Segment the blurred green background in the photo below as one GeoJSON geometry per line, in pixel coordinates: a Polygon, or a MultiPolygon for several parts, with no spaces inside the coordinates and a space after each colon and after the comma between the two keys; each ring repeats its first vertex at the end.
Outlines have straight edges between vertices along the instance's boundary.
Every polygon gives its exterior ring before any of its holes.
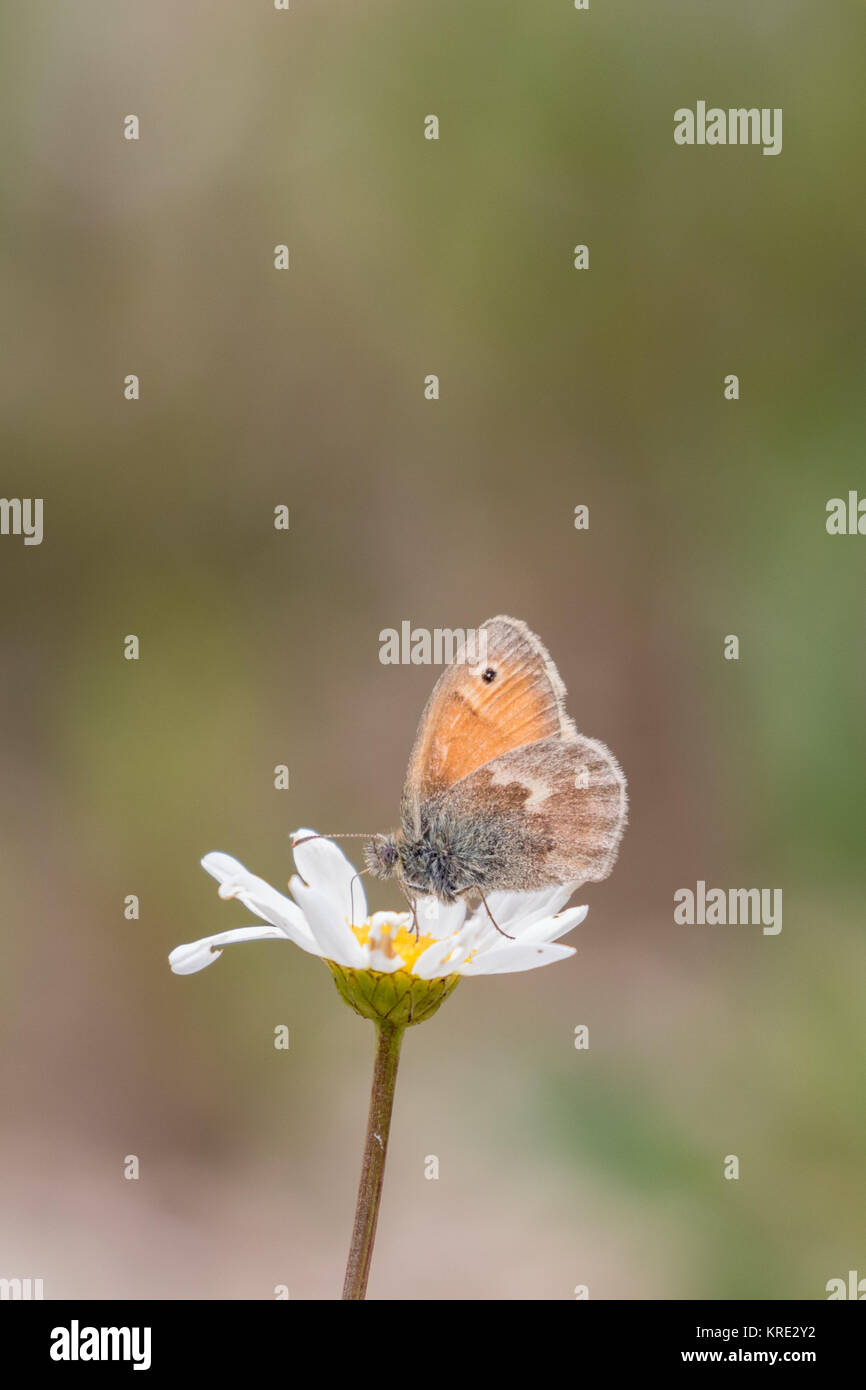
{"type": "MultiPolygon", "coordinates": [[[[3,601],[0,1276],[43,1277],[46,1296],[270,1298],[280,1283],[297,1299],[338,1296],[351,1225],[372,1058],[373,1030],[343,1007],[322,964],[277,942],[237,947],[198,977],[172,977],[165,959],[173,945],[251,921],[197,866],[206,850],[226,850],[281,888],[291,872],[288,831],[391,828],[415,725],[437,671],[379,664],[383,627],[470,627],[501,611],[525,619],[551,647],[580,729],[613,747],[631,782],[631,824],[613,877],[580,895],[591,907],[569,962],[532,973],[466,981],[434,1020],[406,1036],[371,1298],[570,1298],[579,1283],[595,1298],[822,1298],[827,1280],[866,1266],[863,1009],[864,538],[827,536],[825,501],[865,485],[862,153],[866,18],[861,2],[600,3],[579,14],[568,0],[293,2],[282,14],[267,0],[81,0],[73,7],[29,0],[3,15],[3,495],[45,498],[45,543],[0,538],[3,601]],[[784,152],[675,147],[672,112],[697,102],[784,108],[784,152]],[[697,881],[784,889],[784,930],[674,926],[673,892],[697,881]],[[122,659],[126,633],[141,637],[140,662],[122,659]],[[127,893],[141,895],[141,921],[123,920],[127,893]],[[273,789],[274,764],[289,764],[291,790],[273,789]],[[590,270],[572,269],[574,244],[590,246],[590,270]],[[126,374],[140,375],[141,401],[123,400],[126,374]],[[292,508],[288,535],[271,524],[278,503],[292,508]],[[273,246],[286,242],[292,269],[274,271],[273,246]],[[140,1181],[123,1180],[124,1155],[140,1156],[140,1181]],[[121,138],[126,114],[140,116],[141,140],[121,138]],[[721,657],[727,633],[740,636],[740,662],[721,657]],[[741,400],[723,400],[727,373],[740,375],[741,400]],[[724,1181],[725,1154],[740,1156],[740,1181],[724,1181]],[[440,375],[441,400],[424,400],[426,374],[440,375]],[[441,119],[440,141],[422,138],[428,113],[441,119]],[[292,1030],[288,1053],[272,1047],[279,1023],[292,1030]],[[590,1050],[574,1050],[575,1025],[589,1025],[590,1050]],[[424,1180],[425,1155],[439,1156],[440,1181],[424,1180]],[[577,504],[590,506],[590,530],[573,529],[577,504]]],[[[375,886],[374,906],[396,905],[392,888],[375,886]]]]}

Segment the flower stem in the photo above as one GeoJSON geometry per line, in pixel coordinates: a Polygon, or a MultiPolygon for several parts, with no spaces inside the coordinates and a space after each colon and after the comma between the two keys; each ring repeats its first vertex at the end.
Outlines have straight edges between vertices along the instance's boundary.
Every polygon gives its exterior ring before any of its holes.
{"type": "Polygon", "coordinates": [[[346,1300],[361,1300],[365,1299],[380,1204],[400,1050],[404,1028],[383,1021],[377,1023],[377,1046],[367,1128],[352,1238],[342,1298],[346,1300]]]}

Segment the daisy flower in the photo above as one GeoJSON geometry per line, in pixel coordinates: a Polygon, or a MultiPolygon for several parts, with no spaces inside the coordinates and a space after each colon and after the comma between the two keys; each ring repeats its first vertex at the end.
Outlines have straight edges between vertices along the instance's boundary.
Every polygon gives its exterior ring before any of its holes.
{"type": "Polygon", "coordinates": [[[401,1043],[406,1028],[430,1018],[464,977],[528,970],[567,958],[575,948],[556,943],[586,917],[587,906],[563,910],[577,883],[536,892],[491,892],[484,904],[470,911],[463,898],[450,905],[425,897],[416,902],[417,929],[410,911],[370,913],[357,871],[334,841],[300,829],[292,838],[297,874],[289,881],[290,899],[226,854],[209,853],[201,864],[219,883],[219,896],[240,902],[265,925],[246,925],[176,947],[168,958],[174,973],[193,974],[215,961],[225,946],[252,940],[285,940],[324,960],[344,1001],[377,1028],[377,1048],[361,1174],[343,1298],[356,1300],[365,1298],[380,1202],[401,1043]]]}
{"type": "Polygon", "coordinates": [[[577,885],[571,884],[535,892],[493,892],[487,895],[488,912],[482,904],[471,911],[463,898],[450,906],[433,898],[417,899],[417,934],[410,911],[368,913],[365,893],[355,868],[335,842],[326,838],[305,839],[315,831],[299,830],[294,835],[294,859],[298,872],[289,882],[292,898],[286,897],[226,853],[208,853],[200,863],[218,881],[220,898],[237,900],[266,924],[244,926],[176,947],[168,958],[175,974],[193,974],[215,961],[227,944],[264,939],[289,941],[344,971],[410,975],[417,981],[525,971],[573,956],[575,948],[556,943],[586,918],[586,905],[561,911],[577,885]]]}

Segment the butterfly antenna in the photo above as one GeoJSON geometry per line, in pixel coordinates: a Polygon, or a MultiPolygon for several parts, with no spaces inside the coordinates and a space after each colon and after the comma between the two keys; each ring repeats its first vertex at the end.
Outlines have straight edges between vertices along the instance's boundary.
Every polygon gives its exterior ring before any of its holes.
{"type": "Polygon", "coordinates": [[[338,839],[341,838],[361,838],[368,839],[373,838],[376,832],[367,833],[365,832],[344,832],[340,833],[318,833],[314,835],[310,835],[292,841],[292,847],[305,843],[318,838],[338,839]]]}
{"type": "Polygon", "coordinates": [[[517,939],[503,930],[496,922],[490,910],[485,897],[481,889],[476,885],[474,890],[478,892],[485,909],[490,920],[493,925],[498,932],[509,940],[517,939]]]}

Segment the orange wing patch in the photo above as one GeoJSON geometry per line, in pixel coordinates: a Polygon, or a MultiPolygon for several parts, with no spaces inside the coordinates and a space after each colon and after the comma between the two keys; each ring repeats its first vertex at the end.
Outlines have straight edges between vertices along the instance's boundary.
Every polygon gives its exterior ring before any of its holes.
{"type": "Polygon", "coordinates": [[[485,764],[507,752],[556,734],[570,740],[577,732],[563,710],[565,690],[555,666],[540,640],[522,623],[504,616],[486,622],[480,631],[486,634],[486,660],[472,666],[464,663],[449,667],[440,677],[425,708],[411,756],[403,797],[404,812],[418,825],[420,803],[444,791],[485,764]]]}

